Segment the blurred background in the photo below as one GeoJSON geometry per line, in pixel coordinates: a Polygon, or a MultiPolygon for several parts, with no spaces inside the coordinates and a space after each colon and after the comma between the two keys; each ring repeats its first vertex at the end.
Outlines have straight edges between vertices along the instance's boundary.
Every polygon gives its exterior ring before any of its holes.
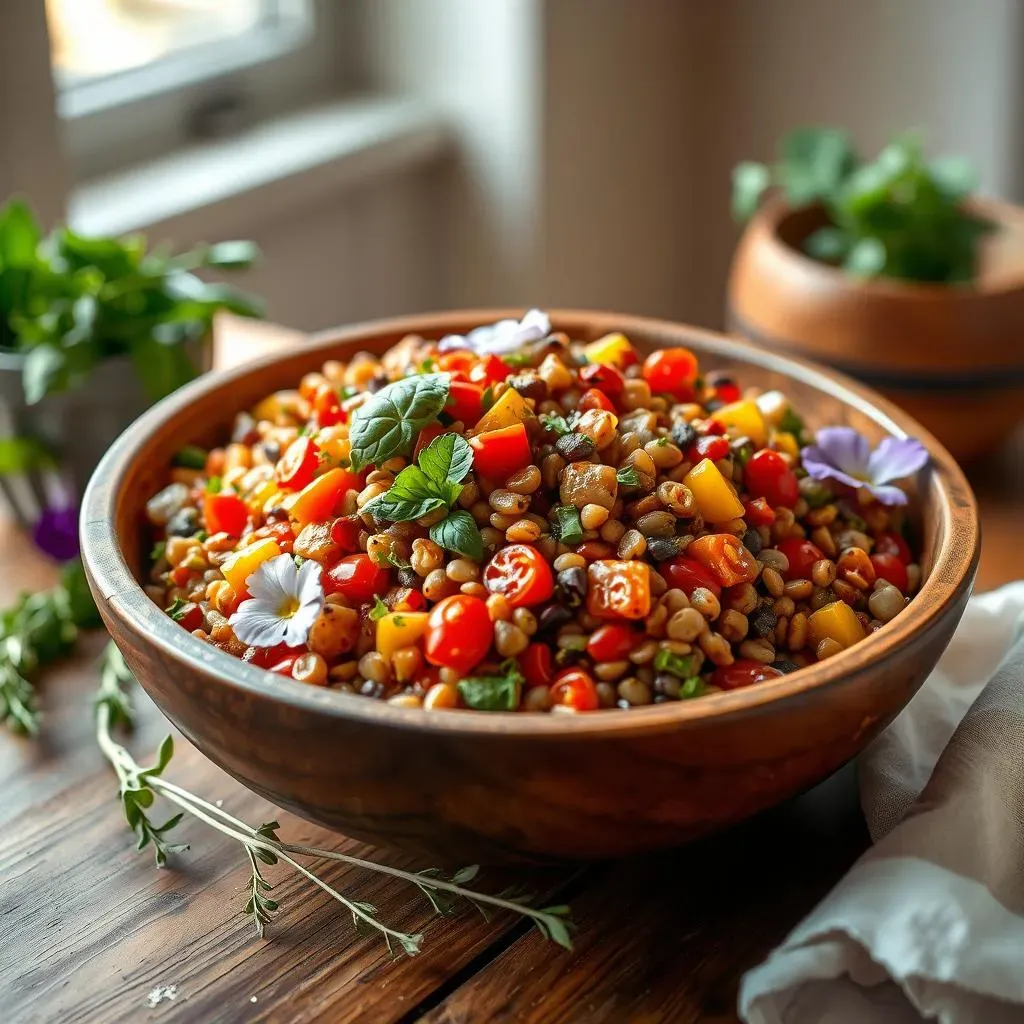
{"type": "Polygon", "coordinates": [[[784,0],[733,0],[725,5],[681,0],[50,0],[0,5],[0,197],[27,192],[47,224],[63,218],[87,235],[143,230],[182,247],[211,238],[254,238],[264,257],[245,285],[266,299],[269,318],[303,329],[422,309],[484,304],[596,306],[721,325],[728,260],[739,232],[729,216],[730,169],[739,159],[771,157],[776,139],[793,125],[822,122],[846,126],[868,154],[904,127],[922,128],[930,151],[962,153],[976,163],[985,193],[1019,200],[1022,186],[1021,83],[1024,6],[1011,0],[784,0]]]}

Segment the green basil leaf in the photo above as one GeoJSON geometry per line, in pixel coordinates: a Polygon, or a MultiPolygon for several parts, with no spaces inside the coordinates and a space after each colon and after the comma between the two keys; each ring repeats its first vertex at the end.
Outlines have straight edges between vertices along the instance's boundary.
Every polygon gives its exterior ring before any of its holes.
{"type": "Polygon", "coordinates": [[[414,521],[447,506],[442,498],[436,496],[419,499],[393,499],[389,492],[374,499],[363,507],[363,512],[369,512],[376,520],[396,523],[414,521]]]}
{"type": "Polygon", "coordinates": [[[451,432],[437,437],[419,454],[418,463],[420,468],[433,483],[440,485],[450,481],[456,483],[461,482],[471,470],[473,462],[473,450],[463,436],[451,432]]]}
{"type": "Polygon", "coordinates": [[[402,470],[395,479],[392,485],[386,493],[388,498],[416,501],[432,497],[439,497],[438,492],[431,479],[417,466],[409,466],[402,470]]]}
{"type": "Polygon", "coordinates": [[[458,689],[464,701],[470,708],[486,711],[513,711],[518,705],[523,681],[523,677],[516,664],[513,660],[502,664],[504,674],[500,676],[485,676],[465,678],[458,683],[458,689]]]}
{"type": "Polygon", "coordinates": [[[370,464],[377,464],[397,455],[409,456],[420,429],[437,419],[448,398],[450,379],[448,375],[436,373],[410,376],[385,386],[354,412],[350,426],[351,455],[352,467],[357,471],[370,464]]]}
{"type": "Polygon", "coordinates": [[[470,513],[461,509],[451,514],[429,528],[430,539],[444,549],[477,561],[483,559],[483,544],[480,530],[470,513]]]}

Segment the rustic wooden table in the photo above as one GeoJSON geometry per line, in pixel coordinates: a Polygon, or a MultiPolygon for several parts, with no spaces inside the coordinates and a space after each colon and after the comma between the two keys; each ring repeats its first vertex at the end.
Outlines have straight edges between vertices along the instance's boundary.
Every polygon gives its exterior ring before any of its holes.
{"type": "MultiPolygon", "coordinates": [[[[248,875],[234,841],[192,821],[179,829],[193,847],[164,870],[155,870],[150,851],[136,852],[115,799],[115,782],[94,742],[89,700],[98,681],[95,664],[106,637],[88,636],[76,657],[46,674],[42,695],[46,729],[36,742],[0,735],[0,1016],[4,1024],[140,1021],[230,1022],[237,1021],[469,1024],[480,1022],[621,1024],[625,1022],[734,1022],[738,982],[831,887],[867,844],[850,768],[811,793],[722,836],[661,854],[554,875],[516,876],[571,903],[580,930],[573,953],[562,952],[519,919],[499,917],[488,923],[471,911],[453,918],[433,918],[421,896],[402,885],[335,864],[322,870],[328,882],[378,906],[383,919],[405,930],[427,933],[422,955],[393,960],[379,940],[354,934],[350,917],[324,894],[280,869],[271,869],[282,910],[261,940],[241,912],[248,875]],[[165,997],[151,1008],[156,989],[165,997]]],[[[1016,535],[1024,497],[1024,437],[974,477],[982,501],[985,538],[979,590],[1024,575],[1024,553],[1016,535]]],[[[277,816],[293,841],[384,857],[269,806],[226,776],[180,737],[168,776],[254,824],[277,816]]],[[[0,528],[0,601],[51,582],[55,572],[12,527],[0,528]]],[[[150,754],[169,725],[139,690],[140,726],[130,744],[140,757],[150,754]]],[[[221,352],[231,359],[252,342],[253,329],[229,332],[221,352]]],[[[258,344],[278,344],[292,337],[260,327],[258,344]]],[[[501,888],[509,878],[483,871],[478,883],[501,888]]]]}

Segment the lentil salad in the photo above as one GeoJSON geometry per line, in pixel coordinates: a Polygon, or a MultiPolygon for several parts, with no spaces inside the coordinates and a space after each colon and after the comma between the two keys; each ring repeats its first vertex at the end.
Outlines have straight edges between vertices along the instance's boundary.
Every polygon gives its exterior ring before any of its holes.
{"type": "Polygon", "coordinates": [[[148,593],[185,629],[234,656],[305,683],[332,687],[412,708],[574,712],[644,706],[763,683],[849,648],[899,614],[921,580],[907,536],[904,493],[891,482],[920,468],[927,454],[909,439],[874,451],[849,428],[827,428],[813,437],[782,393],[746,390],[724,373],[701,375],[695,355],[683,348],[661,349],[643,359],[621,333],[584,343],[552,330],[544,314],[532,310],[521,322],[508,321],[437,341],[410,335],[379,358],[363,352],[347,363],[334,361],[237,416],[230,442],[208,451],[191,447],[178,454],[169,484],[146,504],[155,541],[148,593]]]}

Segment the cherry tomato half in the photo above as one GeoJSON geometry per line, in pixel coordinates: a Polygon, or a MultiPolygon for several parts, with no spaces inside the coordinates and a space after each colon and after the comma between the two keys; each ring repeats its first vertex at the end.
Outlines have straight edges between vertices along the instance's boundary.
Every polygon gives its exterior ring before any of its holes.
{"type": "Polygon", "coordinates": [[[768,679],[780,677],[785,673],[769,665],[754,661],[741,659],[728,666],[718,666],[711,677],[711,683],[723,690],[732,690],[752,685],[768,679]]]}
{"type": "Polygon", "coordinates": [[[580,413],[596,409],[615,413],[615,405],[607,395],[602,391],[596,388],[590,388],[580,397],[577,408],[580,413]]]}
{"type": "Polygon", "coordinates": [[[527,688],[550,685],[554,677],[554,666],[553,657],[550,645],[545,643],[531,643],[520,657],[519,662],[527,688]]]}
{"type": "Polygon", "coordinates": [[[699,562],[684,555],[680,555],[668,562],[659,564],[659,571],[671,588],[683,590],[689,598],[697,587],[707,589],[719,598],[722,588],[715,576],[699,562]]]}
{"type": "Polygon", "coordinates": [[[798,479],[786,461],[778,452],[768,449],[762,449],[751,456],[744,470],[744,478],[747,490],[754,497],[764,497],[772,507],[782,506],[790,508],[796,505],[800,497],[798,479]]]}
{"type": "Polygon", "coordinates": [[[598,363],[593,363],[581,368],[578,373],[579,381],[588,388],[596,388],[613,400],[621,394],[624,388],[625,379],[618,369],[608,364],[598,363]]]}
{"type": "Polygon", "coordinates": [[[288,447],[276,465],[275,474],[279,486],[286,490],[301,490],[312,481],[319,464],[319,448],[309,437],[299,437],[288,447]]]}
{"type": "Polygon", "coordinates": [[[816,545],[809,541],[801,538],[790,537],[779,541],[776,546],[786,557],[789,562],[789,569],[782,574],[786,580],[811,579],[813,566],[815,562],[825,557],[824,553],[816,545]]]}
{"type": "Polygon", "coordinates": [[[696,355],[682,347],[660,349],[648,356],[643,365],[642,374],[654,394],[669,394],[678,401],[690,401],[693,396],[693,387],[699,369],[696,355]]]}
{"type": "Polygon", "coordinates": [[[906,567],[896,554],[884,552],[870,555],[871,562],[874,567],[876,576],[884,579],[898,588],[901,592],[906,593],[909,589],[909,579],[906,567]]]}
{"type": "Polygon", "coordinates": [[[317,423],[321,427],[333,426],[347,421],[347,415],[341,406],[339,394],[332,386],[326,384],[319,387],[313,401],[313,413],[317,423]]]}
{"type": "Polygon", "coordinates": [[[469,444],[473,451],[473,464],[475,471],[486,477],[503,481],[512,474],[530,464],[532,457],[527,431],[523,423],[519,422],[509,426],[481,433],[471,438],[469,444]]]}
{"type": "Polygon", "coordinates": [[[426,658],[431,664],[466,672],[481,662],[490,648],[493,637],[493,628],[485,602],[479,598],[469,595],[457,594],[443,599],[431,610],[427,622],[424,650],[426,658]]]}
{"type": "Polygon", "coordinates": [[[904,538],[899,534],[892,531],[887,531],[878,535],[875,540],[874,550],[876,554],[888,554],[895,555],[904,565],[908,565],[914,561],[910,548],[904,538]]]}
{"type": "Polygon", "coordinates": [[[642,639],[641,633],[624,625],[608,624],[598,627],[590,636],[586,648],[588,656],[596,662],[611,662],[624,660],[638,646],[642,639]]]}
{"type": "Polygon", "coordinates": [[[596,710],[599,706],[595,683],[589,674],[579,668],[570,668],[558,673],[551,687],[551,703],[569,707],[577,711],[587,711],[596,710]]]}
{"type": "Polygon", "coordinates": [[[739,401],[742,395],[739,385],[730,377],[726,374],[720,373],[710,373],[707,378],[707,386],[713,390],[714,398],[726,405],[739,401]]]}
{"type": "Polygon", "coordinates": [[[483,583],[491,593],[503,595],[513,607],[524,607],[541,604],[551,598],[554,591],[554,577],[549,563],[535,547],[525,544],[512,544],[498,551],[483,570],[483,583]]]}
{"type": "Polygon", "coordinates": [[[320,577],[326,593],[339,593],[351,601],[360,603],[372,600],[374,596],[382,594],[387,590],[389,583],[389,570],[379,566],[367,555],[362,553],[346,556],[320,577]]]}
{"type": "Polygon", "coordinates": [[[239,496],[228,490],[217,493],[206,493],[203,498],[203,513],[206,530],[211,534],[224,532],[239,538],[244,531],[249,518],[248,508],[239,496]]]}

